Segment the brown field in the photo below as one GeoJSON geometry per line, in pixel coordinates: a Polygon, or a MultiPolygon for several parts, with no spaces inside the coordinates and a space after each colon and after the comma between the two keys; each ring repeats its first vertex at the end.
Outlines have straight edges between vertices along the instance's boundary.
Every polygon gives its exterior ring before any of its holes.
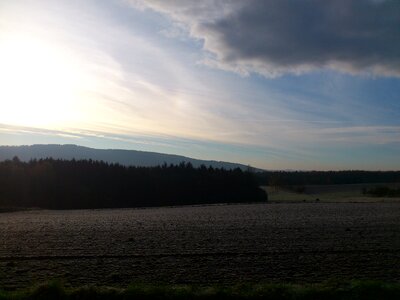
{"type": "Polygon", "coordinates": [[[400,281],[400,205],[396,203],[273,203],[265,204],[231,205],[140,209],[54,211],[44,210],[0,213],[0,288],[13,289],[55,278],[73,286],[89,284],[124,286],[132,282],[150,282],[211,284],[215,283],[224,284],[248,282],[318,282],[330,279],[376,279],[390,281],[400,281]]]}

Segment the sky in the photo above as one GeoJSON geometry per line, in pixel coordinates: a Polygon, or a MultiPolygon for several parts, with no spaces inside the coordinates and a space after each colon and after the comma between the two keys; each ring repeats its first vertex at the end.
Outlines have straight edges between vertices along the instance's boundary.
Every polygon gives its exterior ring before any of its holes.
{"type": "Polygon", "coordinates": [[[102,149],[131,149],[176,154],[195,158],[237,162],[264,169],[319,170],[400,170],[400,1],[394,0],[203,0],[144,1],[140,0],[18,0],[14,1],[0,0],[0,145],[61,144],[75,144],[102,149]]]}

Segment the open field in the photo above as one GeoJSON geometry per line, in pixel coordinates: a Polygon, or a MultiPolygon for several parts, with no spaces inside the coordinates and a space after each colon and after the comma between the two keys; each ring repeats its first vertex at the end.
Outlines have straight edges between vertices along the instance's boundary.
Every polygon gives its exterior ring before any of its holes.
{"type": "Polygon", "coordinates": [[[400,197],[374,197],[367,195],[363,195],[362,192],[363,188],[370,189],[379,186],[386,186],[392,188],[400,188],[400,183],[381,183],[373,184],[369,184],[351,184],[319,185],[292,186],[290,187],[276,187],[264,186],[263,189],[267,191],[269,200],[271,202],[314,202],[317,200],[323,202],[335,202],[339,203],[344,202],[359,202],[363,203],[368,202],[396,202],[400,203],[400,197]],[[305,190],[300,193],[295,190],[300,188],[305,190]]]}
{"type": "Polygon", "coordinates": [[[230,284],[248,282],[321,282],[332,278],[344,280],[357,279],[369,279],[391,281],[400,281],[400,205],[396,203],[293,203],[289,204],[262,204],[136,209],[51,211],[47,210],[1,213],[0,220],[0,288],[13,289],[53,279],[60,279],[68,286],[79,286],[87,284],[125,287],[132,282],[195,284],[230,284]]]}

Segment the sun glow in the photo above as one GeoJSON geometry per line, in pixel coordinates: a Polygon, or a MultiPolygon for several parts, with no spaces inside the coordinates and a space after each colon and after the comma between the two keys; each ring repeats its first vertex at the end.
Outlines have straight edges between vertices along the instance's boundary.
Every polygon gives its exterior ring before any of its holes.
{"type": "Polygon", "coordinates": [[[66,49],[29,36],[14,34],[0,37],[0,102],[1,106],[0,115],[0,123],[5,123],[17,125],[55,127],[63,126],[67,123],[72,122],[78,118],[78,100],[79,86],[84,79],[77,59],[66,49]]]}

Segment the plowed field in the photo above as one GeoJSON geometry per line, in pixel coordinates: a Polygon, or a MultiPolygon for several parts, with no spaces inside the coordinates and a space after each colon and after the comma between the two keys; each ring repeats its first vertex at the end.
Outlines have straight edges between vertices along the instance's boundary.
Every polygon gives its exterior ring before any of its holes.
{"type": "Polygon", "coordinates": [[[200,283],[275,282],[317,282],[332,278],[349,279],[365,279],[400,280],[400,203],[299,203],[277,204],[262,204],[134,209],[52,211],[46,210],[5,213],[0,213],[0,287],[11,289],[54,278],[59,278],[68,285],[96,284],[124,286],[132,282],[200,283]]]}

